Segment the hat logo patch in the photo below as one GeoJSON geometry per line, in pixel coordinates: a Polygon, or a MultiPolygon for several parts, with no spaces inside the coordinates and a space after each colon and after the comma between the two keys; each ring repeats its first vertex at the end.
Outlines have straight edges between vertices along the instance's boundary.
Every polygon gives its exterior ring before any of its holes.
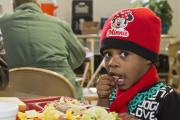
{"type": "Polygon", "coordinates": [[[128,25],[128,23],[133,21],[134,19],[134,18],[131,11],[130,10],[127,10],[123,11],[114,16],[114,17],[111,21],[111,27],[107,32],[106,36],[108,37],[113,36],[127,37],[129,36],[129,32],[126,30],[125,29],[128,25]]]}

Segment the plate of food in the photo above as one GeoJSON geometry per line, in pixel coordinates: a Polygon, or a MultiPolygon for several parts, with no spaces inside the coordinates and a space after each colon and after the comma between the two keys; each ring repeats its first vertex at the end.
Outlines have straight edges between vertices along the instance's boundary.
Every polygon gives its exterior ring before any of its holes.
{"type": "Polygon", "coordinates": [[[24,100],[24,101],[27,105],[27,110],[24,112],[19,112],[17,116],[17,120],[122,120],[118,115],[117,113],[113,112],[108,112],[106,109],[106,108],[98,106],[88,104],[69,97],[65,97],[61,96],[63,97],[55,97],[43,98],[42,100],[38,99],[24,100]]]}

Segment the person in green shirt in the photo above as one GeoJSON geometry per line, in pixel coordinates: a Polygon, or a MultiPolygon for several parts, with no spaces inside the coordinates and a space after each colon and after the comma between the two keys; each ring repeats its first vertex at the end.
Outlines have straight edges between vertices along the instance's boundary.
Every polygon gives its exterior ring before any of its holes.
{"type": "Polygon", "coordinates": [[[6,56],[5,56],[10,68],[20,67],[25,66],[37,67],[49,69],[57,72],[67,77],[74,86],[78,94],[77,98],[80,99],[82,98],[82,89],[80,85],[75,81],[76,76],[73,70],[79,67],[83,62],[85,58],[85,51],[84,47],[80,43],[70,27],[66,22],[61,20],[57,18],[43,13],[40,8],[36,0],[13,0],[14,13],[8,15],[4,15],[0,20],[0,27],[2,31],[2,34],[4,38],[5,48],[7,52],[6,56]]]}
{"type": "Polygon", "coordinates": [[[4,47],[3,38],[1,35],[1,31],[0,34],[0,90],[4,90],[8,85],[9,81],[9,74],[8,69],[9,71],[8,65],[4,59],[5,51],[4,47]]]}

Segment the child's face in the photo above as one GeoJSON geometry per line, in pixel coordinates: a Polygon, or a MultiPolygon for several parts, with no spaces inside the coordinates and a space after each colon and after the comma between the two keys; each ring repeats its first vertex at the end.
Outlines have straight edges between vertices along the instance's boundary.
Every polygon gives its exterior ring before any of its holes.
{"type": "Polygon", "coordinates": [[[151,62],[136,54],[132,52],[124,50],[109,48],[111,49],[105,49],[103,52],[105,63],[105,67],[109,75],[114,77],[115,80],[118,81],[117,83],[119,87],[119,89],[124,90],[128,89],[129,88],[137,82],[144,73],[149,69],[150,65],[151,62]]]}

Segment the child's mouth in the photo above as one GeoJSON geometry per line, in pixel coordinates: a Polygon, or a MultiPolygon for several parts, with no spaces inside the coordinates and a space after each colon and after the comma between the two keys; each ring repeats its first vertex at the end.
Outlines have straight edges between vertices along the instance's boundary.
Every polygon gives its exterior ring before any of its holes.
{"type": "Polygon", "coordinates": [[[113,77],[115,80],[117,86],[119,87],[123,85],[125,80],[123,77],[117,76],[113,76],[113,77]]]}

